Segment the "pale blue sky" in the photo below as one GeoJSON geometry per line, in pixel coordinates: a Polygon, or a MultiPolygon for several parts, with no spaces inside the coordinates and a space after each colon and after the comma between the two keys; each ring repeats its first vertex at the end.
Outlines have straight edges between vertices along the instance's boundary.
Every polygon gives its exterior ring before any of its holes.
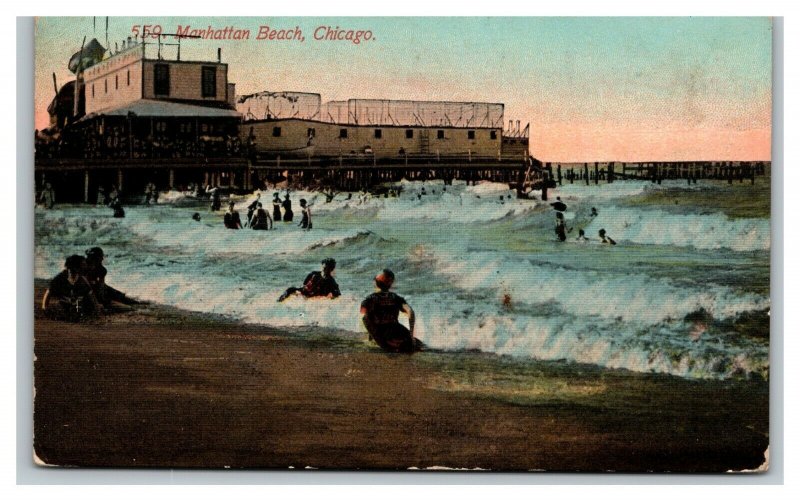
{"type": "MultiPolygon", "coordinates": [[[[769,137],[771,98],[771,21],[764,18],[110,18],[109,41],[122,40],[134,24],[159,24],[170,33],[179,25],[220,28],[231,25],[252,30],[250,41],[188,41],[183,44],[183,58],[214,59],[217,47],[223,47],[223,60],[230,64],[229,77],[241,94],[264,90],[293,90],[321,93],[324,100],[352,98],[445,99],[505,102],[507,117],[533,123],[543,150],[578,158],[582,152],[569,145],[568,128],[598,127],[598,138],[617,127],[622,134],[633,129],[643,133],[677,129],[689,138],[694,128],[719,132],[721,143],[712,147],[720,151],[738,143],[730,136],[762,131],[769,137]],[[312,31],[320,24],[373,31],[375,40],[358,44],[312,41],[312,31]],[[302,27],[306,42],[254,40],[261,24],[279,28],[302,27]]],[[[51,74],[54,70],[61,84],[69,78],[66,61],[80,46],[82,36],[92,37],[92,18],[38,18],[36,44],[37,126],[42,126],[42,109],[53,96],[51,74]]],[[[103,43],[105,17],[98,17],[95,36],[103,43]]],[[[643,145],[643,154],[653,146],[643,145]]]]}

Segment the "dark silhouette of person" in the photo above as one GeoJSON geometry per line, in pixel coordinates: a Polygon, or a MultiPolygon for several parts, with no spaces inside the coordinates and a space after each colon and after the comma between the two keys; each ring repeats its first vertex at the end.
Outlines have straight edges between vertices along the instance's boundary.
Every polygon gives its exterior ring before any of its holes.
{"type": "Polygon", "coordinates": [[[86,279],[91,286],[97,300],[105,307],[110,307],[113,301],[128,305],[142,304],[140,302],[130,298],[120,291],[106,284],[107,269],[103,266],[104,254],[103,249],[99,247],[93,247],[86,251],[84,275],[86,279]]]}
{"type": "Polygon", "coordinates": [[[362,321],[369,334],[371,340],[375,341],[384,351],[395,353],[411,353],[419,347],[414,337],[415,315],[413,310],[403,297],[389,291],[395,280],[395,274],[389,269],[385,269],[374,278],[377,290],[362,301],[361,308],[362,321]],[[409,317],[410,330],[398,322],[398,318],[401,311],[405,312],[409,317]]]}
{"type": "Polygon", "coordinates": [[[333,258],[327,258],[321,261],[322,266],[321,271],[314,271],[308,274],[305,279],[302,287],[290,287],[279,297],[278,302],[282,302],[290,296],[299,293],[307,298],[312,297],[327,297],[331,299],[335,299],[341,295],[338,285],[334,278],[336,262],[333,258]]]}
{"type": "Polygon", "coordinates": [[[291,222],[293,219],[293,215],[292,206],[289,193],[288,192],[285,196],[283,203],[284,213],[283,218],[284,222],[291,222]]]}
{"type": "Polygon", "coordinates": [[[616,245],[616,242],[610,237],[606,235],[606,231],[605,229],[601,229],[599,230],[599,234],[601,241],[601,243],[605,244],[616,245]]]}
{"type": "Polygon", "coordinates": [[[274,193],[274,196],[272,201],[273,211],[273,218],[275,222],[281,221],[281,202],[278,193],[274,193]]]}
{"type": "Polygon", "coordinates": [[[242,225],[239,213],[234,208],[234,202],[229,202],[229,210],[225,213],[224,218],[224,224],[226,228],[231,229],[241,229],[242,225]]]}
{"type": "Polygon", "coordinates": [[[272,220],[267,212],[263,208],[262,203],[258,202],[255,211],[251,220],[250,225],[251,229],[256,230],[268,230],[272,228],[272,220]]]}
{"type": "Polygon", "coordinates": [[[102,308],[94,294],[92,287],[84,275],[86,265],[84,256],[72,255],[65,260],[64,270],[53,278],[43,296],[41,307],[45,314],[55,319],[77,322],[99,314],[102,308]],[[56,304],[51,304],[54,300],[56,304]]]}

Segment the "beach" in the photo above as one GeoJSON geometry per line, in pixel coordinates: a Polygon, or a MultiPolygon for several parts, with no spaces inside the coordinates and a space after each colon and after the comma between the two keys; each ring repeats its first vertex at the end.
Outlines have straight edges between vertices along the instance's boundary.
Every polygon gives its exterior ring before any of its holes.
{"type": "MultiPolygon", "coordinates": [[[[491,354],[426,352],[409,355],[388,355],[363,342],[307,330],[290,332],[151,304],[134,311],[109,315],[90,324],[71,324],[44,319],[37,311],[35,325],[35,452],[39,460],[49,465],[189,468],[472,469],[507,471],[726,472],[760,467],[768,444],[768,382],[761,380],[696,380],[563,362],[524,362],[491,354]]],[[[47,284],[37,280],[36,301],[47,284]]]]}

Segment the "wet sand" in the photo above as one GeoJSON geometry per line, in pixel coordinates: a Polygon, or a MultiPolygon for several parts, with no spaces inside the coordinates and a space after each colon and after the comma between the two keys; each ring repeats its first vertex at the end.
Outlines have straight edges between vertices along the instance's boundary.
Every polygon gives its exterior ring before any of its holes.
{"type": "MultiPolygon", "coordinates": [[[[39,460],[50,465],[83,466],[247,468],[396,469],[441,467],[496,470],[659,472],[716,472],[758,468],[768,444],[768,382],[760,380],[702,381],[603,369],[562,362],[532,362],[474,353],[420,353],[412,356],[385,354],[360,342],[311,331],[291,333],[153,305],[130,312],[110,315],[88,324],[71,324],[44,319],[37,311],[35,323],[35,386],[34,447],[39,460]]],[[[35,300],[40,301],[44,283],[37,280],[35,300]]]]}

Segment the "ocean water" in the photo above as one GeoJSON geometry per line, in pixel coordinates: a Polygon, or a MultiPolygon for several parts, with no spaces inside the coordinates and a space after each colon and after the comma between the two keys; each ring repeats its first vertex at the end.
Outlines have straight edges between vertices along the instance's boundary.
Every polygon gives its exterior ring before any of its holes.
{"type": "MultiPolygon", "coordinates": [[[[228,315],[242,321],[282,327],[316,327],[356,339],[365,336],[358,317],[360,301],[373,290],[373,277],[385,267],[396,272],[395,291],[406,298],[418,314],[416,334],[430,349],[455,352],[473,350],[530,359],[559,360],[694,378],[769,377],[768,320],[742,330],[742,320],[769,310],[769,218],[731,218],[722,211],[695,210],[690,206],[630,206],[626,201],[652,191],[686,189],[679,183],[618,182],[597,186],[569,185],[549,191],[551,202],[559,195],[567,205],[568,242],[555,240],[554,213],[547,202],[516,199],[505,184],[445,185],[435,182],[404,182],[400,198],[374,198],[361,202],[357,193],[349,200],[341,193],[329,204],[321,194],[294,191],[295,223],[277,222],[275,231],[225,230],[221,213],[210,213],[206,202],[193,203],[180,193],[166,193],[157,206],[128,207],[126,219],[112,219],[110,209],[68,205],[51,211],[35,210],[35,277],[50,278],[60,271],[65,256],[99,245],[105,249],[108,283],[138,298],[191,310],[228,315]],[[293,298],[278,304],[276,299],[287,286],[295,286],[327,256],[337,259],[336,277],[344,294],[336,301],[293,298]],[[306,232],[297,228],[300,197],[312,202],[314,230],[306,232]],[[597,233],[602,227],[619,243],[615,246],[600,245],[597,233]],[[579,229],[584,229],[591,242],[575,242],[579,229]],[[202,222],[192,221],[193,212],[201,212],[202,222]],[[590,207],[596,207],[600,215],[590,218],[590,207]]],[[[234,199],[242,216],[253,195],[234,199]]],[[[264,208],[271,208],[272,191],[263,193],[264,208]]],[[[691,189],[712,190],[702,182],[691,189]]]]}

